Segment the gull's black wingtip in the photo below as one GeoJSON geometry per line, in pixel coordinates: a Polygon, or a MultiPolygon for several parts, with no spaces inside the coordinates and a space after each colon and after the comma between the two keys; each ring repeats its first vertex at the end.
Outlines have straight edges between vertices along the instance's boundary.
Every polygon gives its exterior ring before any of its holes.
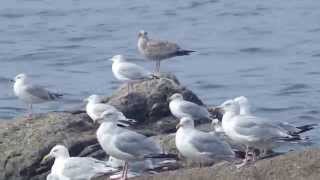
{"type": "Polygon", "coordinates": [[[177,51],[175,55],[178,56],[182,56],[189,55],[194,52],[195,52],[197,51],[189,50],[181,50],[177,51]]]}

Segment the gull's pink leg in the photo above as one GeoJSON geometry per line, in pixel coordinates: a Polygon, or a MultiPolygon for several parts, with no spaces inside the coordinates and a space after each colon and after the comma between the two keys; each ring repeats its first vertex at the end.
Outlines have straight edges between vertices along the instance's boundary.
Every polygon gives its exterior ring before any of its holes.
{"type": "Polygon", "coordinates": [[[238,168],[240,168],[246,165],[249,160],[248,156],[249,158],[249,146],[246,146],[245,158],[241,164],[235,166],[238,168]]]}
{"type": "Polygon", "coordinates": [[[126,165],[126,163],[125,161],[123,168],[122,175],[120,179],[123,179],[124,177],[126,165]]]}
{"type": "Polygon", "coordinates": [[[130,82],[128,82],[128,83],[127,87],[128,85],[127,90],[127,96],[129,96],[130,92],[130,82]]]}
{"type": "Polygon", "coordinates": [[[32,120],[32,113],[33,115],[32,110],[33,112],[32,108],[32,104],[29,104],[28,107],[28,113],[27,118],[28,120],[32,120]]]}
{"type": "Polygon", "coordinates": [[[127,178],[128,170],[129,166],[128,168],[128,162],[126,162],[126,166],[127,166],[125,173],[125,180],[127,180],[128,176],[127,178]]]}
{"type": "Polygon", "coordinates": [[[122,180],[127,180],[127,174],[128,168],[128,164],[126,161],[123,169],[123,175],[121,179],[122,180]]]}
{"type": "Polygon", "coordinates": [[[160,60],[156,60],[156,70],[155,74],[158,75],[160,75],[160,60]]]}

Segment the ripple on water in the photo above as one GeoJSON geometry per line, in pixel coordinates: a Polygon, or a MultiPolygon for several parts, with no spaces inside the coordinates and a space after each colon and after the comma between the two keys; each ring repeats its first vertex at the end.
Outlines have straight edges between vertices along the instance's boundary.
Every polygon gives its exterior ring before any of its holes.
{"type": "Polygon", "coordinates": [[[264,73],[267,69],[267,67],[265,66],[258,66],[260,67],[246,68],[237,70],[237,72],[241,73],[240,74],[240,77],[252,77],[254,78],[265,77],[265,73],[264,73]]]}
{"type": "Polygon", "coordinates": [[[198,88],[203,90],[207,90],[216,89],[226,88],[226,87],[225,85],[217,84],[208,83],[203,81],[200,81],[196,82],[198,88]]]}
{"type": "Polygon", "coordinates": [[[307,92],[311,87],[309,85],[301,83],[296,83],[298,84],[292,84],[288,85],[285,87],[281,89],[280,89],[278,93],[275,94],[279,96],[284,96],[297,94],[301,94],[307,92]]]}
{"type": "Polygon", "coordinates": [[[318,110],[310,110],[305,112],[307,113],[305,114],[311,114],[316,115],[320,113],[320,111],[318,110]]]}
{"type": "Polygon", "coordinates": [[[312,120],[311,121],[319,120],[319,118],[309,115],[302,115],[298,116],[299,119],[306,120],[310,120],[308,121],[312,120]]]}
{"type": "Polygon", "coordinates": [[[204,6],[208,6],[207,5],[219,2],[219,0],[210,0],[206,1],[194,1],[190,2],[187,6],[178,7],[177,9],[184,10],[189,9],[193,9],[204,6]]]}
{"type": "Polygon", "coordinates": [[[271,49],[256,47],[249,47],[247,48],[243,48],[239,49],[240,52],[254,54],[263,53],[267,54],[276,52],[275,50],[271,49]]]}
{"type": "Polygon", "coordinates": [[[257,107],[256,110],[257,111],[269,113],[272,112],[284,112],[288,111],[299,110],[303,108],[304,107],[298,106],[292,106],[288,107],[257,107]]]}
{"type": "Polygon", "coordinates": [[[247,17],[258,16],[262,14],[260,12],[250,11],[245,11],[243,12],[223,12],[216,15],[219,16],[228,16],[243,17],[247,17]]]}
{"type": "Polygon", "coordinates": [[[11,78],[0,76],[0,84],[6,84],[11,83],[9,82],[13,79],[11,78]]]}
{"type": "Polygon", "coordinates": [[[313,71],[311,72],[307,72],[304,74],[309,75],[313,75],[311,76],[316,75],[320,75],[320,71],[313,71]]]}
{"type": "Polygon", "coordinates": [[[41,52],[39,51],[37,52],[32,52],[20,55],[18,55],[9,59],[11,61],[24,61],[28,60],[33,61],[43,61],[44,59],[48,59],[52,58],[55,59],[64,55],[65,54],[60,54],[56,52],[52,51],[45,51],[41,52]]]}
{"type": "Polygon", "coordinates": [[[320,53],[314,53],[316,54],[312,54],[312,57],[320,57],[320,53]]]}

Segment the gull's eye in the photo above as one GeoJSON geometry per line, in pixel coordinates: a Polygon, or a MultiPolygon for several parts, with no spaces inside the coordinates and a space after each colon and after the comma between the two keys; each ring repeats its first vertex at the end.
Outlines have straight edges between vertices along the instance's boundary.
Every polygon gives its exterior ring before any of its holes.
{"type": "Polygon", "coordinates": [[[58,150],[59,149],[54,149],[53,151],[55,154],[58,150]]]}

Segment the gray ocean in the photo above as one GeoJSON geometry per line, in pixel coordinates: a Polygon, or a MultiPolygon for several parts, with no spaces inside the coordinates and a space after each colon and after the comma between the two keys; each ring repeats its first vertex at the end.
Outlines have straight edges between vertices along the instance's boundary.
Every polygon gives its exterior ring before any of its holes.
{"type": "MultiPolygon", "coordinates": [[[[227,99],[242,95],[247,96],[251,102],[253,110],[256,115],[268,118],[272,121],[286,121],[298,125],[320,122],[320,0],[292,0],[288,1],[274,0],[263,1],[257,0],[166,0],[158,1],[142,0],[118,1],[96,0],[2,0],[0,10],[0,118],[8,121],[17,116],[24,116],[27,107],[15,97],[8,79],[22,72],[31,75],[34,82],[55,91],[65,93],[63,101],[37,105],[34,112],[60,111],[80,108],[84,97],[94,93],[108,95],[120,85],[112,75],[110,57],[116,54],[123,54],[152,71],[154,64],[143,59],[138,52],[136,47],[138,31],[142,29],[149,32],[150,37],[171,40],[179,43],[184,48],[198,51],[190,56],[173,58],[162,63],[162,71],[171,72],[177,75],[182,84],[191,89],[208,105],[216,105],[227,99]]],[[[320,130],[315,130],[305,134],[315,142],[314,146],[320,146],[320,130]]]]}

